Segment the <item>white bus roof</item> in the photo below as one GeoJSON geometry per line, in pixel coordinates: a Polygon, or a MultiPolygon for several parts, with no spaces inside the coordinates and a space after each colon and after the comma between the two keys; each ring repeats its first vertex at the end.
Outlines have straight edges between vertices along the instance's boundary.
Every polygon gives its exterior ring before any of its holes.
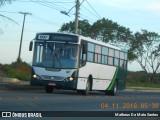
{"type": "MultiPolygon", "coordinates": [[[[79,39],[80,39],[90,42],[98,44],[104,46],[115,49],[122,51],[127,52],[127,49],[123,49],[119,47],[112,45],[111,44],[96,40],[89,37],[84,37],[84,36],[71,33],[55,32],[40,32],[35,35],[42,34],[48,34],[46,33],[51,34],[58,34],[71,35],[79,37],[79,39]]],[[[80,44],[80,43],[79,42],[79,44],[80,44]]]]}

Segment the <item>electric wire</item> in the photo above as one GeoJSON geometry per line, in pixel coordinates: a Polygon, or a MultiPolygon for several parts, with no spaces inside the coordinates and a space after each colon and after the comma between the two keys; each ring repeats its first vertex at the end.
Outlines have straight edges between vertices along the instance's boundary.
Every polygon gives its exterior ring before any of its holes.
{"type": "MultiPolygon", "coordinates": [[[[50,3],[75,3],[73,2],[69,2],[65,1],[61,2],[55,1],[57,2],[52,2],[44,0],[42,1],[43,0],[39,0],[39,2],[45,2],[43,1],[50,3]]],[[[29,0],[15,0],[18,2],[30,2],[35,1],[36,3],[36,0],[31,0],[33,1],[29,0]]]]}
{"type": "MultiPolygon", "coordinates": [[[[29,1],[25,0],[18,0],[19,2],[23,2],[21,1],[26,2],[32,2],[45,6],[50,8],[53,9],[60,11],[65,11],[63,10],[69,11],[68,14],[72,15],[76,14],[74,13],[68,10],[71,10],[69,9],[64,7],[56,4],[59,3],[63,4],[70,3],[75,3],[70,1],[65,1],[61,2],[57,1],[56,0],[51,2],[52,1],[42,0],[44,1],[40,0],[27,0],[29,1]]],[[[85,9],[95,17],[98,18],[102,18],[100,16],[96,11],[87,0],[84,0],[83,0],[81,4],[83,7],[85,9]],[[85,7],[84,6],[82,3],[84,2],[84,1],[88,2],[87,3],[90,7],[95,13],[95,14],[89,10],[85,7]]],[[[91,21],[94,19],[90,20],[92,19],[89,20],[91,21]]]]}
{"type": "Polygon", "coordinates": [[[85,7],[84,6],[84,5],[81,6],[89,13],[95,17],[99,19],[99,17],[95,15],[95,14],[85,7]]]}
{"type": "Polygon", "coordinates": [[[41,5],[51,8],[56,10],[60,11],[63,10],[59,8],[51,5],[50,4],[46,4],[38,1],[34,2],[36,1],[31,1],[41,5]]]}
{"type": "Polygon", "coordinates": [[[11,13],[18,14],[18,12],[14,12],[6,11],[0,11],[0,12],[7,13],[11,13]]]}
{"type": "Polygon", "coordinates": [[[91,5],[87,0],[85,0],[90,7],[96,14],[101,20],[101,17],[98,13],[91,5]]]}
{"type": "MultiPolygon", "coordinates": [[[[62,4],[75,3],[72,1],[65,1],[61,2],[59,1],[55,1],[39,0],[17,0],[17,2],[30,2],[39,4],[43,6],[45,6],[52,9],[59,11],[63,11],[65,10],[67,11],[68,9],[70,16],[71,15],[75,15],[75,13],[71,11],[69,11],[71,9],[69,9],[65,7],[61,6],[60,3],[62,4]],[[57,5],[58,3],[59,5],[57,5]]],[[[91,15],[97,18],[101,18],[100,16],[96,11],[87,0],[84,0],[81,2],[81,6],[82,6],[83,10],[87,11],[91,15]],[[84,1],[86,1],[86,2],[95,13],[95,14],[90,10],[82,4],[84,1]]],[[[87,17],[89,16],[85,14],[87,13],[85,12],[82,13],[84,14],[80,13],[79,17],[83,19],[83,18],[86,19],[92,23],[94,22],[92,21],[96,21],[91,17],[87,17]]],[[[33,16],[35,19],[36,17],[41,20],[41,21],[49,24],[53,24],[53,23],[47,20],[46,20],[39,18],[37,16],[33,16]]],[[[18,14],[18,12],[2,11],[0,11],[0,12],[9,13],[18,14]]],[[[73,5],[72,9],[74,7],[73,5]]]]}

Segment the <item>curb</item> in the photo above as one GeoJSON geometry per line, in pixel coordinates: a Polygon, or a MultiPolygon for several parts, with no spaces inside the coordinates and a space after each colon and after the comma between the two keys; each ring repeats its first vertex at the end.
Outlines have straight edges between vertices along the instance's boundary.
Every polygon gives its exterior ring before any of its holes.
{"type": "Polygon", "coordinates": [[[144,87],[129,87],[124,90],[125,91],[132,91],[139,92],[137,91],[146,92],[160,92],[160,88],[156,88],[144,87]]]}
{"type": "MultiPolygon", "coordinates": [[[[26,82],[14,83],[3,83],[1,84],[0,82],[0,90],[39,90],[44,89],[44,86],[31,86],[27,80],[27,82],[25,81],[26,82]]],[[[127,88],[123,91],[128,91],[141,92],[139,91],[144,92],[160,92],[160,88],[150,88],[136,87],[130,87],[128,88],[127,88]]]]}
{"type": "MultiPolygon", "coordinates": [[[[15,90],[33,90],[44,89],[44,86],[32,86],[30,85],[30,81],[21,81],[17,79],[13,78],[4,78],[2,79],[1,77],[0,82],[0,90],[4,90],[2,89],[8,90],[6,89],[10,90],[8,89],[15,90]]],[[[142,87],[127,87],[127,88],[123,90],[125,91],[135,91],[139,92],[137,91],[150,92],[160,92],[160,88],[143,87],[142,87]]]]}
{"type": "Polygon", "coordinates": [[[1,84],[0,87],[1,90],[37,90],[44,89],[44,86],[32,86],[28,84],[20,84],[8,83],[4,83],[6,84],[1,84]]]}

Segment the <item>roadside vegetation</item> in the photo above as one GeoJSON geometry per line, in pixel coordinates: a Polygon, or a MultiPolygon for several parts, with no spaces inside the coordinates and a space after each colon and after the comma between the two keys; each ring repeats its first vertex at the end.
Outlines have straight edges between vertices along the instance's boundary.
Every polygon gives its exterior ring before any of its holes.
{"type": "Polygon", "coordinates": [[[134,72],[128,71],[127,78],[126,86],[129,87],[149,87],[156,88],[160,88],[160,74],[155,75],[157,76],[151,81],[153,82],[148,81],[148,77],[147,77],[145,72],[144,71],[140,71],[134,72]]]}
{"type": "MultiPolygon", "coordinates": [[[[17,62],[13,62],[10,64],[6,64],[4,65],[0,64],[0,74],[1,72],[0,76],[2,76],[2,73],[4,77],[14,78],[18,78],[16,79],[22,80],[29,81],[31,76],[31,66],[25,62],[19,61],[17,62]]],[[[148,79],[144,71],[140,71],[134,72],[132,71],[128,71],[127,76],[126,88],[127,87],[147,87],[156,88],[160,88],[160,74],[157,74],[157,75],[154,80],[151,80],[153,81],[149,83],[148,79]]]]}
{"type": "Polygon", "coordinates": [[[12,62],[11,64],[6,64],[4,65],[0,64],[0,71],[4,73],[2,74],[5,74],[6,77],[12,78],[16,78],[20,80],[30,80],[31,72],[31,67],[25,62],[20,61],[16,62],[12,62]]]}

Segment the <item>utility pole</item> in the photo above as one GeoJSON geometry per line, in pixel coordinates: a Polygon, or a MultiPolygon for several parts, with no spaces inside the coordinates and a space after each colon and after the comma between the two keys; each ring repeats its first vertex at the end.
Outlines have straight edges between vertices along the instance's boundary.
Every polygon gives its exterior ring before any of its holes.
{"type": "Polygon", "coordinates": [[[64,11],[60,11],[61,13],[67,15],[68,16],[70,15],[68,15],[71,10],[75,7],[76,7],[75,21],[75,34],[78,34],[78,21],[79,13],[80,5],[86,0],[82,0],[84,1],[80,4],[79,0],[76,0],[76,5],[71,8],[68,12],[64,11]]]}
{"type": "Polygon", "coordinates": [[[17,61],[19,62],[20,61],[21,49],[22,44],[23,34],[24,29],[25,19],[26,15],[31,15],[31,13],[25,12],[19,12],[19,13],[24,15],[23,23],[22,28],[21,37],[20,41],[19,52],[17,61]]]}
{"type": "Polygon", "coordinates": [[[76,3],[76,9],[75,22],[75,34],[78,34],[78,22],[79,10],[80,5],[79,0],[77,0],[76,3]]]}

